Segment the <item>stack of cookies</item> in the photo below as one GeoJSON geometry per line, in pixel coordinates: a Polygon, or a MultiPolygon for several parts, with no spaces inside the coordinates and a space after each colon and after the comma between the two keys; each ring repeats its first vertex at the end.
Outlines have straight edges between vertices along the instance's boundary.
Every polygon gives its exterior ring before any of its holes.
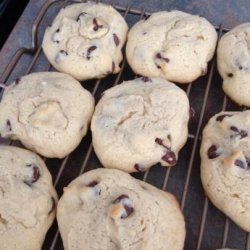
{"type": "MultiPolygon", "coordinates": [[[[190,115],[190,105],[186,93],[174,83],[187,84],[207,73],[207,65],[214,55],[217,41],[217,34],[213,26],[204,18],[178,11],[161,11],[137,23],[128,31],[128,26],[122,16],[111,6],[99,3],[88,2],[70,5],[62,9],[45,32],[42,47],[48,60],[58,72],[46,72],[34,73],[21,77],[5,88],[0,107],[0,133],[2,137],[18,140],[28,149],[48,158],[64,158],[76,148],[87,133],[90,122],[94,149],[99,160],[105,168],[90,171],[78,177],[67,186],[59,202],[49,171],[39,156],[30,151],[11,146],[0,146],[0,153],[0,249],[41,249],[46,234],[56,215],[63,243],[65,249],[95,249],[158,250],[162,249],[179,250],[184,249],[185,233],[184,217],[176,199],[173,195],[132,177],[128,173],[145,171],[159,162],[162,166],[169,167],[177,165],[179,152],[188,139],[188,123],[190,115]],[[81,86],[80,81],[96,78],[102,78],[119,72],[123,56],[122,49],[127,39],[126,58],[134,73],[142,76],[106,90],[96,106],[92,94],[81,86]]],[[[246,111],[237,113],[229,112],[218,114],[210,120],[204,131],[201,149],[201,177],[206,192],[216,206],[223,211],[246,231],[250,231],[250,194],[247,188],[242,188],[249,185],[250,154],[248,138],[250,131],[250,113],[246,111]],[[232,202],[236,203],[234,209],[228,209],[232,202]]],[[[234,100],[241,104],[250,105],[247,90],[242,97],[242,90],[246,85],[250,64],[250,58],[245,55],[250,43],[250,26],[245,23],[227,34],[221,39],[218,49],[218,68],[224,80],[224,90],[234,100]]]]}

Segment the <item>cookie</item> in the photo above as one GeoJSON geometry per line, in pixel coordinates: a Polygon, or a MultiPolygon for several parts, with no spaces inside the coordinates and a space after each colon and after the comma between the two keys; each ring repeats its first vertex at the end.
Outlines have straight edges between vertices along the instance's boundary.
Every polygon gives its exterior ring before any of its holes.
{"type": "Polygon", "coordinates": [[[129,32],[128,36],[128,40],[126,48],[126,54],[128,62],[135,73],[143,76],[160,77],[164,78],[168,80],[180,83],[188,83],[193,81],[202,75],[206,74],[207,70],[207,64],[213,56],[215,50],[217,38],[217,34],[213,26],[204,18],[179,11],[163,11],[152,14],[148,19],[140,21],[133,26],[129,32]]]}
{"type": "Polygon", "coordinates": [[[18,139],[28,148],[38,153],[47,157],[52,157],[63,158],[75,149],[87,131],[88,127],[94,108],[94,99],[90,93],[86,90],[74,79],[70,76],[62,73],[52,72],[43,72],[39,73],[33,73],[16,80],[16,81],[6,88],[0,104],[0,132],[1,136],[13,139],[18,139]]]}
{"type": "Polygon", "coordinates": [[[243,112],[222,112],[211,118],[204,129],[203,134],[200,153],[201,157],[201,175],[202,183],[206,193],[214,205],[229,217],[239,226],[248,232],[250,232],[250,136],[250,111],[245,111],[243,112]]]}
{"type": "Polygon", "coordinates": [[[162,166],[172,166],[176,164],[178,156],[178,152],[186,142],[188,134],[189,106],[189,102],[186,93],[174,84],[160,78],[155,78],[144,77],[125,82],[105,91],[103,96],[97,105],[91,123],[92,137],[94,149],[103,166],[109,168],[117,168],[128,172],[145,171],[153,165],[160,162],[162,166]]]}
{"type": "Polygon", "coordinates": [[[52,184],[52,178],[47,168],[41,158],[37,155],[30,151],[12,146],[0,146],[0,243],[0,250],[37,250],[41,249],[45,236],[55,217],[55,210],[58,198],[55,190],[52,184]]]}
{"type": "Polygon", "coordinates": [[[220,74],[223,79],[223,89],[226,94],[234,101],[240,105],[250,106],[250,88],[249,84],[250,74],[250,58],[249,54],[250,40],[250,23],[246,23],[239,25],[224,35],[223,35],[218,44],[217,55],[217,60],[218,70],[220,74]]]}
{"type": "Polygon", "coordinates": [[[102,169],[97,169],[88,172],[82,175],[70,183],[68,187],[64,188],[64,193],[58,203],[57,216],[59,229],[62,237],[65,250],[82,249],[86,250],[91,249],[116,250],[114,249],[139,250],[155,250],[164,249],[179,250],[183,249],[185,236],[185,224],[184,219],[178,204],[174,196],[168,193],[158,189],[144,182],[135,179],[128,174],[118,170],[102,169]]]}
{"type": "Polygon", "coordinates": [[[121,50],[126,40],[127,36],[128,27],[124,19],[112,6],[100,3],[88,2],[86,3],[72,4],[62,9],[56,17],[51,25],[46,29],[42,45],[44,52],[51,64],[59,71],[67,73],[79,80],[83,80],[95,78],[102,78],[112,73],[118,73],[120,69],[119,65],[123,57],[121,50]]]}

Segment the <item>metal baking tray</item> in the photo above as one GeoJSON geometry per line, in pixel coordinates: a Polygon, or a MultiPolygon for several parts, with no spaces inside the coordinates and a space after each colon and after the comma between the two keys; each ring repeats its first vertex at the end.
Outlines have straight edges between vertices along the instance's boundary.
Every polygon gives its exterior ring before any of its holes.
{"type": "MultiPolygon", "coordinates": [[[[190,101],[191,106],[195,111],[195,115],[191,119],[189,123],[189,137],[187,142],[179,154],[179,159],[177,165],[171,168],[165,168],[158,165],[154,166],[147,173],[139,173],[131,174],[136,178],[141,179],[161,189],[166,190],[174,194],[177,198],[180,204],[185,217],[187,234],[185,244],[185,250],[214,250],[218,248],[236,248],[240,250],[250,250],[250,234],[243,231],[222,213],[211,204],[205,195],[200,180],[200,159],[199,152],[202,129],[210,117],[222,110],[228,110],[235,111],[244,109],[238,106],[227,98],[222,91],[222,81],[216,69],[216,60],[214,57],[209,65],[207,75],[201,77],[190,85],[178,85],[186,91],[190,101]]],[[[32,44],[27,46],[27,48],[19,48],[0,78],[3,83],[8,84],[18,77],[31,72],[46,71],[52,71],[54,70],[45,57],[41,48],[41,43],[45,28],[52,22],[55,16],[61,8],[77,1],[47,0],[40,10],[33,24],[30,34],[32,38],[32,44]]],[[[101,166],[93,150],[90,130],[79,145],[70,155],[63,159],[44,159],[53,177],[54,185],[60,197],[64,186],[66,186],[75,178],[82,173],[101,166]]],[[[112,75],[100,80],[93,80],[84,82],[83,86],[90,91],[95,96],[96,102],[99,100],[103,91],[125,80],[129,80],[136,77],[128,65],[125,58],[121,64],[121,71],[116,75],[112,75]]],[[[111,2],[105,1],[113,6],[123,15],[130,27],[139,20],[151,14],[146,9],[135,9],[130,6],[119,6],[111,2]]],[[[48,233],[44,243],[43,249],[53,249],[58,250],[63,249],[62,241],[55,221],[48,233]]],[[[219,36],[228,31],[221,24],[216,27],[219,36]]],[[[0,144],[18,144],[18,142],[13,142],[6,140],[0,139],[0,144]]]]}

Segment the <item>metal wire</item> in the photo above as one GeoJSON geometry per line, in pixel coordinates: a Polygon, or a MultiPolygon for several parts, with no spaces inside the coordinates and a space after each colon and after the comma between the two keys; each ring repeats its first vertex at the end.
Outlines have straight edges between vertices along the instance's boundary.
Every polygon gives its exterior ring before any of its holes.
{"type": "MultiPolygon", "coordinates": [[[[209,202],[207,197],[205,197],[205,200],[203,210],[201,222],[199,234],[197,245],[197,250],[200,250],[201,248],[202,241],[205,227],[206,219],[208,208],[208,206],[209,202]]],[[[224,98],[223,104],[222,106],[222,110],[225,110],[227,102],[227,98],[225,96],[224,98]]],[[[219,33],[218,37],[220,38],[222,34],[223,30],[222,24],[219,29],[219,33]]],[[[226,230],[224,230],[224,236],[223,240],[227,235],[226,230]]],[[[212,72],[212,76],[214,73],[215,72],[212,72]]],[[[214,71],[214,68],[213,69],[214,71]]]]}
{"type": "Polygon", "coordinates": [[[246,250],[250,250],[250,233],[248,233],[247,241],[246,246],[246,250]]]}

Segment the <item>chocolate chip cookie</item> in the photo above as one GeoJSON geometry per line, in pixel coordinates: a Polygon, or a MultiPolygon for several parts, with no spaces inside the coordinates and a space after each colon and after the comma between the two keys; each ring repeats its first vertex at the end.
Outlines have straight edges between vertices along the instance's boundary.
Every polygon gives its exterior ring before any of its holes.
{"type": "Polygon", "coordinates": [[[45,54],[52,65],[59,71],[67,73],[79,80],[84,80],[94,78],[103,78],[109,74],[118,73],[120,69],[119,65],[123,57],[121,50],[126,40],[128,27],[123,17],[111,6],[100,3],[89,2],[85,3],[73,4],[62,9],[56,17],[51,25],[46,29],[42,46],[45,54]]]}
{"type": "Polygon", "coordinates": [[[193,15],[179,11],[163,11],[152,14],[147,20],[141,20],[132,27],[128,35],[128,40],[126,48],[126,55],[129,63],[135,73],[140,75],[147,76],[161,77],[171,81],[182,83],[188,83],[193,81],[200,76],[206,74],[207,70],[207,64],[213,56],[215,49],[217,39],[217,35],[213,26],[205,19],[199,16],[193,15]]]}
{"type": "Polygon", "coordinates": [[[249,83],[250,75],[250,56],[249,52],[250,48],[250,23],[246,23],[239,25],[223,35],[219,42],[217,52],[217,63],[219,72],[223,79],[223,89],[226,94],[233,100],[240,105],[250,106],[250,87],[249,83]]]}
{"type": "Polygon", "coordinates": [[[55,217],[55,210],[57,202],[57,195],[52,183],[52,178],[43,161],[37,155],[30,151],[11,146],[0,146],[0,250],[37,250],[41,249],[45,236],[55,217]]]}
{"type": "Polygon", "coordinates": [[[131,81],[124,82],[121,84],[105,91],[95,110],[91,123],[92,136],[94,149],[103,166],[109,168],[117,168],[128,172],[145,171],[153,165],[159,162],[164,166],[172,166],[177,163],[178,153],[187,140],[188,133],[189,107],[189,102],[186,93],[174,84],[163,79],[157,78],[142,77],[131,81]]]}
{"type": "Polygon", "coordinates": [[[113,250],[119,249],[134,250],[158,250],[162,249],[183,250],[185,235],[185,226],[184,219],[178,204],[174,196],[168,193],[158,189],[144,182],[135,179],[128,174],[118,170],[102,169],[98,169],[87,172],[71,182],[68,187],[64,187],[64,193],[58,204],[57,217],[60,232],[62,237],[65,250],[82,249],[87,250],[91,249],[113,250]]]}
{"type": "Polygon", "coordinates": [[[24,76],[18,79],[5,89],[0,105],[0,133],[2,137],[7,137],[13,139],[19,139],[26,147],[47,157],[52,157],[63,158],[75,149],[78,145],[83,137],[87,132],[89,123],[94,109],[94,99],[90,93],[81,86],[79,82],[74,79],[70,76],[62,73],[52,72],[40,72],[24,76]]]}
{"type": "Polygon", "coordinates": [[[223,112],[216,115],[210,119],[203,132],[201,148],[201,179],[206,193],[216,207],[217,207],[222,211],[244,230],[250,232],[250,111],[246,111],[242,112],[223,112]]]}

